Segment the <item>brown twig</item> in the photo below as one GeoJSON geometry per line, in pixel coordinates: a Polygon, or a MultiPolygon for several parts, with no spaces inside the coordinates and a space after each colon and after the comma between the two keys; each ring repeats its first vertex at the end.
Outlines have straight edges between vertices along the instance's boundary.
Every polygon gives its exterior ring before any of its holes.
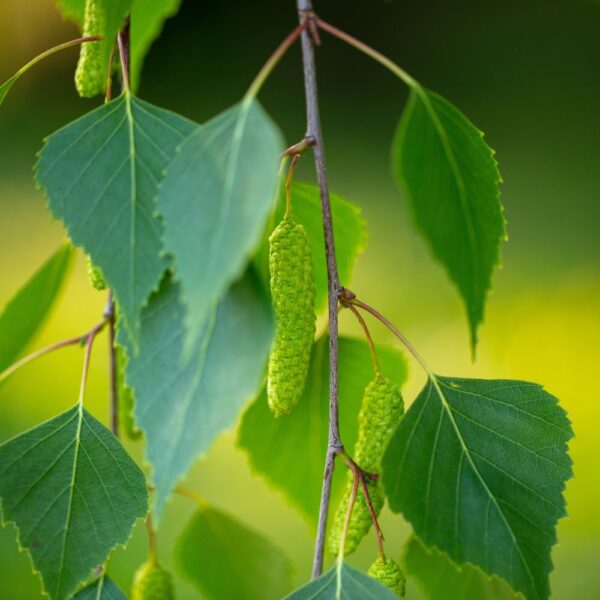
{"type": "Polygon", "coordinates": [[[104,328],[106,321],[103,321],[96,325],[88,334],[86,340],[84,359],[79,396],[79,405],[82,407],[86,388],[90,362],[93,344],[98,333],[104,328]]]}
{"type": "Polygon", "coordinates": [[[322,131],[320,121],[314,50],[314,22],[315,17],[311,0],[296,0],[300,23],[304,28],[301,36],[303,65],[307,114],[307,138],[314,138],[315,142],[312,147],[320,192],[328,278],[329,350],[329,426],[328,445],[326,454],[318,524],[312,571],[313,578],[318,577],[322,571],[326,529],[333,471],[336,457],[343,449],[339,431],[338,370],[338,299],[341,288],[337,268],[327,174],[322,131]]]}
{"type": "Polygon", "coordinates": [[[345,544],[348,532],[350,522],[356,499],[359,485],[359,476],[357,472],[353,470],[353,483],[347,509],[341,534],[338,552],[338,560],[343,560],[345,552],[345,544]]]}
{"type": "Polygon", "coordinates": [[[35,351],[17,361],[0,373],[0,382],[2,382],[16,371],[27,364],[43,356],[56,350],[70,346],[84,343],[88,338],[91,332],[100,326],[100,331],[105,325],[107,321],[103,321],[95,326],[91,331],[81,335],[61,341],[52,344],[35,351]]]}
{"type": "Polygon", "coordinates": [[[285,218],[288,219],[291,217],[291,191],[293,179],[294,174],[297,163],[301,156],[302,155],[298,153],[294,154],[289,168],[285,186],[286,196],[286,203],[285,218]]]}
{"type": "Polygon", "coordinates": [[[375,345],[370,332],[366,323],[362,316],[356,308],[351,302],[346,302],[341,300],[342,305],[349,309],[354,315],[359,322],[364,332],[367,339],[371,355],[372,360],[376,373],[380,375],[381,371],[375,349],[375,345]]]}

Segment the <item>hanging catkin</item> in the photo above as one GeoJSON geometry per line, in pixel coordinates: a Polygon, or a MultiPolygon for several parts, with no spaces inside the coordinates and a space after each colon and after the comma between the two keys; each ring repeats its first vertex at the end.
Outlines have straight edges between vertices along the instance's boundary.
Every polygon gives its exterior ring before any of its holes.
{"type": "MultiPolygon", "coordinates": [[[[400,421],[404,410],[400,387],[378,373],[365,389],[358,420],[358,437],[354,451],[354,461],[365,471],[371,473],[379,473],[381,460],[388,440],[400,421]]],[[[359,487],[349,525],[343,553],[347,555],[355,551],[363,537],[368,533],[372,524],[370,512],[361,488],[359,487]]],[[[332,553],[337,554],[339,550],[339,544],[353,485],[353,473],[349,471],[345,493],[338,507],[329,537],[329,548],[332,553]]],[[[366,479],[367,486],[375,514],[379,515],[384,503],[384,494],[380,479],[375,481],[366,479]]]]}
{"type": "MultiPolygon", "coordinates": [[[[107,74],[103,66],[103,50],[105,41],[94,41],[81,44],[80,54],[75,75],[75,83],[78,94],[82,97],[89,98],[106,93],[107,74]]],[[[97,0],[86,0],[84,18],[83,37],[102,35],[105,28],[105,18],[101,3],[97,0]]]]}
{"type": "Polygon", "coordinates": [[[302,394],[308,370],[315,329],[315,280],[309,241],[304,227],[287,215],[275,229],[269,238],[270,248],[269,252],[270,280],[276,326],[275,338],[269,359],[267,389],[269,407],[276,416],[287,414],[296,406],[302,394]]]}
{"type": "Polygon", "coordinates": [[[368,574],[389,588],[400,597],[404,597],[406,584],[404,575],[398,563],[392,559],[379,557],[368,569],[368,574]]]}
{"type": "Polygon", "coordinates": [[[175,596],[173,582],[171,574],[159,563],[154,559],[151,558],[138,569],[135,574],[132,589],[132,600],[174,600],[175,596]]]}

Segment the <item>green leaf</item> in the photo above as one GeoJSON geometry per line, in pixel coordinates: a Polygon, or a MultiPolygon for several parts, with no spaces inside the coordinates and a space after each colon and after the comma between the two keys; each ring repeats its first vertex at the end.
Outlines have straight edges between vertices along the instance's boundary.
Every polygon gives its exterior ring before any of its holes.
{"type": "Polygon", "coordinates": [[[140,309],[157,286],[169,261],[162,254],[162,224],[155,214],[155,200],[158,184],[177,146],[196,126],[190,121],[173,113],[157,108],[126,93],[117,99],[87,114],[50,136],[41,152],[36,168],[37,183],[45,190],[53,215],[63,221],[74,243],[80,245],[102,271],[109,285],[114,291],[129,334],[137,343],[140,309]]]}
{"type": "Polygon", "coordinates": [[[86,580],[92,570],[104,562],[113,547],[127,542],[136,519],[146,515],[148,502],[148,494],[144,475],[113,435],[81,406],[77,406],[3,444],[0,448],[0,497],[2,501],[3,523],[12,522],[19,531],[19,543],[30,555],[35,569],[41,576],[45,592],[54,600],[69,598],[82,581],[86,580]]]}
{"type": "Polygon", "coordinates": [[[82,26],[84,18],[86,0],[55,0],[58,9],[64,18],[73,22],[80,26],[82,26]]]}
{"type": "Polygon", "coordinates": [[[573,434],[566,414],[557,401],[539,385],[520,381],[463,379],[436,377],[429,380],[395,432],[383,459],[383,481],[391,509],[402,513],[413,526],[415,533],[427,544],[448,553],[451,559],[460,564],[468,562],[481,567],[485,572],[501,576],[530,600],[546,599],[549,595],[548,575],[552,568],[551,549],[556,541],[555,527],[559,518],[565,515],[565,501],[562,494],[566,481],[573,475],[567,445],[573,434]]]}
{"type": "Polygon", "coordinates": [[[343,562],[339,570],[337,565],[315,580],[286,596],[284,600],[398,600],[394,593],[375,579],[343,562]]]}
{"type": "Polygon", "coordinates": [[[120,589],[107,575],[103,575],[93,583],[85,587],[73,597],[73,600],[127,600],[126,596],[120,589]]]}
{"type": "Polygon", "coordinates": [[[218,600],[229,598],[240,600],[278,600],[291,589],[293,568],[285,552],[263,536],[231,517],[211,507],[201,506],[181,533],[176,543],[175,552],[176,567],[179,574],[198,589],[203,598],[218,600]]]}
{"type": "Polygon", "coordinates": [[[464,115],[442,97],[417,85],[411,90],[408,103],[398,127],[393,145],[393,163],[397,179],[405,192],[417,226],[431,247],[433,254],[444,266],[465,302],[471,331],[471,344],[474,352],[477,340],[477,328],[483,319],[486,296],[491,286],[492,273],[499,260],[499,245],[505,234],[505,224],[499,199],[498,185],[501,180],[493,152],[484,141],[482,133],[472,125],[464,115]]]}
{"type": "Polygon", "coordinates": [[[269,304],[255,283],[248,277],[234,285],[217,308],[212,311],[187,361],[182,365],[182,353],[185,335],[184,309],[180,301],[180,286],[167,278],[142,315],[139,353],[134,356],[130,343],[120,333],[120,341],[128,348],[127,382],[134,390],[136,400],[134,409],[137,425],[145,431],[147,438],[147,459],[152,464],[156,512],[160,513],[173,488],[200,454],[206,453],[216,436],[233,425],[245,403],[254,397],[260,387],[272,338],[272,318],[269,304]]]}
{"type": "Polygon", "coordinates": [[[138,88],[144,58],[151,45],[160,34],[164,21],[178,12],[182,0],[134,0],[131,12],[131,45],[130,49],[131,57],[131,79],[133,91],[138,88]]]}
{"type": "Polygon", "coordinates": [[[70,271],[73,257],[73,251],[70,243],[64,242],[58,249],[21,288],[6,305],[0,315],[0,373],[12,364],[29,345],[45,321],[56,301],[70,271]]]}
{"type": "MultiPolygon", "coordinates": [[[[316,282],[316,306],[317,310],[323,307],[327,298],[327,269],[324,251],[324,240],[319,190],[317,186],[305,182],[294,181],[292,187],[292,208],[295,219],[305,227],[310,242],[316,282]]],[[[362,217],[360,207],[336,194],[330,194],[330,198],[336,245],[336,255],[340,279],[344,284],[349,285],[356,258],[365,250],[367,235],[366,224],[362,217]]],[[[273,230],[283,217],[285,210],[285,188],[281,186],[276,209],[269,220],[266,233],[254,258],[254,262],[266,286],[269,287],[269,246],[268,239],[273,230]]]]}
{"type": "Polygon", "coordinates": [[[259,239],[272,206],[278,178],[278,168],[284,144],[277,129],[256,100],[244,100],[197,129],[180,147],[167,172],[159,192],[158,207],[165,220],[165,247],[173,254],[176,274],[182,285],[182,296],[187,312],[188,333],[186,347],[196,342],[215,302],[221,298],[235,279],[241,275],[250,256],[259,239]]]}
{"type": "Polygon", "coordinates": [[[403,560],[403,564],[406,575],[415,581],[427,600],[515,600],[522,599],[522,595],[516,595],[505,581],[497,577],[490,577],[478,568],[468,564],[459,567],[449,559],[448,555],[434,548],[428,548],[416,536],[412,536],[407,543],[403,560]]]}
{"type": "MultiPolygon", "coordinates": [[[[312,523],[316,523],[319,509],[319,500],[328,433],[328,396],[329,392],[328,337],[324,336],[317,340],[313,348],[306,388],[298,405],[291,414],[280,418],[275,418],[268,407],[265,389],[245,412],[238,433],[238,443],[247,453],[253,469],[267,479],[269,483],[284,493],[289,501],[312,523]]],[[[339,394],[343,401],[343,408],[340,412],[340,426],[347,449],[353,448],[357,435],[357,420],[364,389],[375,376],[367,343],[361,340],[341,337],[339,343],[339,394]]],[[[405,359],[398,350],[379,345],[377,351],[383,374],[399,384],[405,383],[407,371],[405,359]]],[[[331,502],[335,504],[345,485],[345,473],[341,469],[334,479],[331,502]]]]}

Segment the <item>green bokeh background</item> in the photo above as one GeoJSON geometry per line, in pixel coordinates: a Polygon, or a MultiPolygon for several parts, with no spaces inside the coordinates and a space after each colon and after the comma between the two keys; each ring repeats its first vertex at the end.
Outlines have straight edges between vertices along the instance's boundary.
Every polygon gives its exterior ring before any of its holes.
{"type": "MultiPolygon", "coordinates": [[[[566,487],[570,516],[559,523],[559,545],[554,549],[553,598],[591,600],[600,597],[600,477],[600,405],[595,378],[599,371],[600,305],[600,4],[581,0],[422,0],[387,2],[377,0],[317,0],[320,16],[359,36],[396,60],[421,82],[456,103],[486,135],[487,142],[495,148],[505,182],[501,189],[511,240],[503,246],[503,267],[495,276],[475,365],[470,362],[466,321],[456,293],[412,227],[406,207],[390,176],[389,144],[407,95],[404,86],[384,69],[324,34],[318,58],[322,113],[332,189],[361,205],[371,233],[366,254],[360,258],[352,288],[393,319],[418,347],[437,372],[463,376],[521,378],[542,383],[567,407],[577,435],[571,446],[576,476],[566,487]]],[[[185,0],[179,18],[170,21],[147,59],[140,93],[143,98],[201,122],[238,100],[272,49],[295,23],[293,1],[185,0]]],[[[38,66],[15,85],[0,112],[0,303],[4,302],[65,236],[60,224],[53,222],[31,180],[31,167],[43,137],[98,103],[78,99],[71,83],[77,52],[72,49],[38,66]]],[[[233,434],[225,434],[192,469],[187,483],[216,505],[263,531],[288,550],[297,568],[297,583],[307,578],[312,550],[312,531],[279,494],[250,472],[245,456],[235,447],[233,434]]],[[[0,388],[0,440],[6,439],[71,406],[76,400],[82,356],[78,349],[66,349],[24,369],[0,388]]],[[[50,0],[2,0],[0,7],[0,81],[45,48],[75,36],[75,29],[62,21],[50,0]]],[[[36,346],[82,333],[99,317],[105,298],[90,289],[80,255],[74,274],[36,346]]],[[[304,134],[304,105],[298,48],[290,51],[260,96],[291,144],[304,134]]],[[[25,554],[17,551],[15,529],[0,529],[0,597],[15,600],[39,598],[39,586],[25,554]]],[[[107,351],[104,337],[96,347],[86,403],[90,411],[107,422],[107,351]]],[[[115,579],[127,590],[135,566],[145,559],[145,530],[139,524],[127,551],[118,551],[110,567],[115,579]]],[[[160,531],[160,556],[169,564],[173,541],[194,508],[187,499],[175,498],[169,506],[160,531]]],[[[399,555],[410,530],[400,519],[386,512],[383,519],[389,553],[399,555]]],[[[374,540],[367,540],[352,562],[365,567],[374,555],[374,540]]],[[[424,379],[414,363],[406,396],[413,399],[424,379]]],[[[192,587],[178,580],[178,599],[199,597],[192,587]]],[[[341,316],[342,331],[359,334],[349,315],[341,316]]],[[[300,176],[313,178],[310,161],[304,161],[300,176]]],[[[376,339],[391,342],[387,333],[374,324],[376,339]]],[[[143,449],[140,443],[128,447],[141,460],[143,449]]],[[[419,597],[413,585],[409,597],[419,597]]]]}

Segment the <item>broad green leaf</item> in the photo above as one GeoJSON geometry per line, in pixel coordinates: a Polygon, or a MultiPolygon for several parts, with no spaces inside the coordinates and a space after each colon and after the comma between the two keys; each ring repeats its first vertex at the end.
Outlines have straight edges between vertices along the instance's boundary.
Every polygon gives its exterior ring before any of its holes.
{"type": "Polygon", "coordinates": [[[77,406],[3,444],[0,448],[0,496],[2,503],[3,523],[12,522],[19,531],[19,544],[30,554],[35,570],[40,574],[45,592],[54,600],[69,598],[95,567],[103,563],[114,546],[127,543],[135,521],[147,513],[148,494],[144,475],[113,435],[81,406],[77,406]]]}
{"type": "MultiPolygon", "coordinates": [[[[294,181],[292,187],[292,210],[295,219],[305,227],[311,247],[316,283],[316,304],[317,310],[323,307],[327,298],[327,269],[324,251],[324,240],[319,190],[317,186],[305,182],[294,181]]],[[[367,235],[366,225],[361,213],[360,207],[338,195],[332,193],[330,197],[336,245],[336,255],[340,279],[345,285],[349,285],[356,258],[365,250],[367,235]]],[[[269,220],[265,236],[254,258],[254,263],[268,288],[270,279],[268,259],[269,251],[268,237],[283,217],[285,210],[285,193],[282,185],[276,209],[269,220]]]]}
{"type": "Polygon", "coordinates": [[[278,600],[292,588],[293,568],[283,549],[276,546],[261,534],[252,530],[228,515],[208,506],[201,506],[177,539],[175,550],[176,567],[179,574],[195,586],[204,598],[218,600],[229,598],[240,600],[278,600]]]}
{"type": "Polygon", "coordinates": [[[126,596],[120,589],[107,575],[103,575],[93,583],[85,587],[73,597],[73,600],[127,600],[126,596]]]}
{"type": "Polygon", "coordinates": [[[182,0],[134,0],[131,12],[131,44],[130,48],[131,58],[131,75],[132,87],[135,91],[138,87],[144,58],[151,45],[160,34],[164,21],[178,12],[182,0]]]}
{"type": "MultiPolygon", "coordinates": [[[[268,408],[266,394],[264,390],[246,411],[240,425],[238,443],[247,453],[253,469],[267,479],[269,483],[284,493],[289,501],[312,523],[316,523],[319,507],[319,500],[328,434],[328,396],[329,392],[328,337],[318,339],[313,348],[306,388],[298,405],[291,414],[280,418],[275,418],[268,408]]],[[[340,426],[346,447],[351,451],[357,438],[357,420],[364,389],[375,376],[367,343],[361,340],[341,337],[339,343],[339,394],[341,399],[340,426]]],[[[406,378],[407,368],[403,355],[399,351],[380,345],[377,351],[383,374],[399,384],[403,384],[406,378]]],[[[338,470],[341,476],[334,478],[331,503],[335,504],[345,485],[344,466],[338,470]]]]}
{"type": "Polygon", "coordinates": [[[250,256],[259,239],[274,201],[283,142],[277,129],[256,100],[244,100],[197,129],[179,148],[164,178],[158,197],[158,207],[165,220],[165,247],[174,257],[176,277],[181,283],[189,330],[186,347],[196,342],[215,302],[221,299],[233,281],[241,275],[250,256]]]}
{"type": "Polygon", "coordinates": [[[217,308],[212,311],[186,363],[182,364],[181,356],[185,337],[184,308],[180,300],[180,287],[167,277],[143,313],[139,352],[133,355],[131,344],[121,338],[128,350],[127,382],[134,390],[136,400],[134,410],[137,425],[145,431],[147,439],[147,457],[152,467],[156,510],[159,515],[173,488],[198,456],[206,452],[216,437],[234,424],[243,405],[254,397],[260,387],[272,338],[272,317],[269,305],[254,281],[248,277],[234,285],[217,308]]]}
{"type": "Polygon", "coordinates": [[[564,485],[572,474],[567,445],[573,434],[568,418],[556,399],[536,384],[519,381],[465,379],[437,377],[430,379],[403,419],[390,442],[383,461],[383,480],[390,507],[396,512],[402,512],[420,538],[429,546],[435,546],[460,565],[468,562],[507,580],[516,591],[521,591],[530,600],[543,600],[549,597],[548,575],[552,568],[551,549],[556,541],[556,522],[565,514],[564,485]]]}
{"type": "Polygon", "coordinates": [[[73,251],[70,243],[64,242],[58,249],[21,288],[6,305],[0,315],[0,373],[12,364],[22,353],[33,339],[43,324],[54,305],[72,266],[73,251]]]}
{"type": "Polygon", "coordinates": [[[499,245],[505,234],[505,224],[499,199],[498,185],[501,180],[493,152],[484,141],[483,134],[470,123],[467,118],[441,96],[417,86],[411,90],[408,104],[399,124],[393,145],[393,165],[397,179],[405,192],[417,226],[429,244],[435,256],[444,266],[465,302],[471,331],[471,344],[474,352],[477,340],[477,328],[483,319],[486,296],[491,286],[492,273],[499,260],[499,245]]]}
{"type": "Polygon", "coordinates": [[[86,0],[55,0],[58,9],[64,18],[73,22],[80,26],[82,26],[84,18],[86,0]]]}
{"type": "Polygon", "coordinates": [[[490,577],[478,568],[468,564],[459,566],[452,562],[447,555],[434,548],[428,548],[416,536],[412,536],[407,543],[403,560],[404,573],[410,578],[415,581],[427,600],[518,600],[523,597],[514,593],[505,581],[497,577],[490,577]]]}
{"type": "Polygon", "coordinates": [[[85,115],[47,138],[36,166],[37,183],[45,190],[53,216],[63,221],[74,243],[81,246],[102,271],[109,285],[115,292],[123,319],[133,340],[137,341],[140,311],[152,291],[157,287],[168,262],[162,254],[162,228],[160,220],[155,216],[157,186],[177,146],[196,126],[190,121],[173,113],[153,106],[127,93],[115,100],[85,115]]]}
{"type": "Polygon", "coordinates": [[[393,592],[373,578],[343,562],[342,567],[335,566],[318,578],[302,587],[285,597],[285,600],[399,600],[393,592]]]}

